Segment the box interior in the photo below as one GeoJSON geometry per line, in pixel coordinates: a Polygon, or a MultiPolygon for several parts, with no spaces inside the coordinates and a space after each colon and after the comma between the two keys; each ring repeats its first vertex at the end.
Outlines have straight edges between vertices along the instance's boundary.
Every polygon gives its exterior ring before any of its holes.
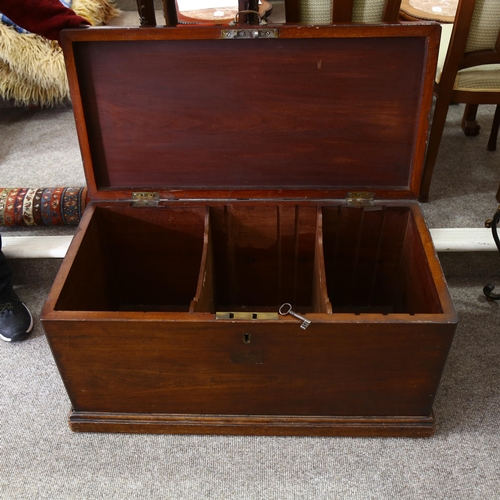
{"type": "Polygon", "coordinates": [[[336,313],[425,314],[442,313],[442,308],[411,209],[403,206],[352,207],[327,205],[261,204],[246,205],[225,204],[210,206],[141,208],[121,207],[96,207],[56,303],[55,310],[96,311],[156,311],[194,313],[212,313],[227,311],[277,312],[281,304],[288,302],[300,313],[336,313]]]}

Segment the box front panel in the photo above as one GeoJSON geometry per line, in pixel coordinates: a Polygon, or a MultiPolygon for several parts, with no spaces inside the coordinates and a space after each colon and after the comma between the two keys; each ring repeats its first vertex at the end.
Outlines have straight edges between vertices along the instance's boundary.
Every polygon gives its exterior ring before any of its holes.
{"type": "Polygon", "coordinates": [[[453,333],[454,325],[385,324],[313,322],[305,332],[296,320],[276,322],[237,322],[219,321],[174,323],[162,321],[139,322],[94,321],[46,322],[45,328],[74,409],[89,412],[252,415],[383,416],[429,416],[453,333]]]}

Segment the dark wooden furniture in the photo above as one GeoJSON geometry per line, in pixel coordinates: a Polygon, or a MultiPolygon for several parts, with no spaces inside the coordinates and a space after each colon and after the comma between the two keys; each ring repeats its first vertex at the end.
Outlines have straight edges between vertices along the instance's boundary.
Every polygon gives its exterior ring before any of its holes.
{"type": "MultiPolygon", "coordinates": [[[[229,8],[223,9],[224,13],[223,17],[217,17],[213,15],[214,9],[212,8],[195,11],[190,15],[180,12],[176,0],[163,0],[163,9],[165,21],[165,26],[174,27],[180,24],[228,24],[236,19],[238,24],[259,24],[259,19],[266,20],[272,11],[272,4],[265,0],[246,0],[238,0],[234,9],[229,8]],[[249,13],[249,11],[258,12],[258,15],[249,13]]],[[[157,23],[153,0],[137,0],[137,4],[141,27],[155,27],[157,23]]]]}
{"type": "Polygon", "coordinates": [[[177,2],[177,16],[179,24],[227,24],[235,22],[241,22],[240,17],[245,17],[245,23],[252,24],[259,24],[259,20],[267,20],[272,11],[273,5],[265,0],[245,0],[235,3],[234,7],[215,9],[214,7],[181,12],[177,2]],[[258,16],[250,13],[242,14],[243,11],[251,11],[258,12],[258,16]]]}
{"type": "Polygon", "coordinates": [[[487,147],[489,151],[495,151],[497,146],[497,139],[498,133],[500,126],[500,107],[498,104],[495,109],[495,112],[489,139],[487,147]]]}
{"type": "MultiPolygon", "coordinates": [[[[140,25],[144,27],[155,27],[157,23],[154,4],[153,0],[137,0],[137,4],[140,21],[140,25]]],[[[165,23],[165,26],[170,27],[175,27],[179,23],[176,0],[163,0],[163,11],[165,23]]]]}
{"type": "MultiPolygon", "coordinates": [[[[434,92],[436,100],[423,174],[420,196],[420,201],[428,201],[431,181],[450,102],[469,104],[464,115],[463,127],[466,135],[476,135],[478,131],[475,115],[479,104],[500,104],[500,92],[493,92],[487,89],[476,88],[468,90],[454,88],[456,78],[459,70],[476,66],[500,63],[500,32],[495,42],[489,45],[490,48],[486,48],[487,44],[482,44],[480,50],[471,50],[467,48],[471,33],[471,21],[475,12],[476,0],[460,0],[457,9],[451,40],[439,82],[435,84],[434,92]]],[[[475,29],[475,34],[481,34],[481,29],[478,24],[475,29]]],[[[483,8],[483,3],[476,2],[483,8]]]]}
{"type": "Polygon", "coordinates": [[[293,27],[288,25],[258,28],[94,29],[65,31],[63,41],[76,120],[91,200],[42,313],[42,323],[72,404],[70,427],[76,431],[292,435],[430,436],[434,431],[432,406],[458,321],[417,200],[439,37],[436,25],[414,25],[293,27]],[[312,322],[305,331],[298,318],[277,314],[284,302],[312,322]]]}
{"type": "MultiPolygon", "coordinates": [[[[462,128],[466,136],[477,136],[481,128],[476,119],[478,108],[478,104],[467,104],[465,108],[462,123],[462,128]]],[[[495,112],[491,128],[490,135],[487,146],[488,151],[495,151],[497,146],[497,138],[500,125],[500,106],[496,105],[495,112]]]]}

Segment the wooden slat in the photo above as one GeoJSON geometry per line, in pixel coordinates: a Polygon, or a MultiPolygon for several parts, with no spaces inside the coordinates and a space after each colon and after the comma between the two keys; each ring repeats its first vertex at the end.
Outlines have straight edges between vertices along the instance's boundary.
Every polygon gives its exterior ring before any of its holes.
{"type": "Polygon", "coordinates": [[[287,23],[300,23],[300,0],[286,0],[285,3],[285,14],[287,23]]]}
{"type": "Polygon", "coordinates": [[[332,22],[351,22],[352,18],[353,4],[355,0],[345,0],[341,1],[333,1],[332,18],[332,22]]]}
{"type": "Polygon", "coordinates": [[[398,21],[401,3],[401,0],[386,0],[384,8],[383,19],[381,19],[385,22],[396,22],[398,21]]]}

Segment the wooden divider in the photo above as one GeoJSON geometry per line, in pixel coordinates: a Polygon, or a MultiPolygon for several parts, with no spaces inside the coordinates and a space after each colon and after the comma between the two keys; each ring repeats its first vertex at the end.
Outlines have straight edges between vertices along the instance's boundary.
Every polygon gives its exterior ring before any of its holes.
{"type": "Polygon", "coordinates": [[[206,222],[203,253],[197,290],[189,312],[241,311],[264,312],[278,311],[281,304],[289,301],[299,312],[331,312],[326,291],[326,283],[320,227],[321,213],[317,206],[281,205],[235,205],[213,206],[208,209],[206,222]]]}
{"type": "Polygon", "coordinates": [[[205,215],[204,242],[200,270],[196,294],[190,306],[189,313],[200,312],[206,312],[215,313],[215,294],[214,271],[212,236],[210,221],[210,210],[207,206],[205,215]]]}

